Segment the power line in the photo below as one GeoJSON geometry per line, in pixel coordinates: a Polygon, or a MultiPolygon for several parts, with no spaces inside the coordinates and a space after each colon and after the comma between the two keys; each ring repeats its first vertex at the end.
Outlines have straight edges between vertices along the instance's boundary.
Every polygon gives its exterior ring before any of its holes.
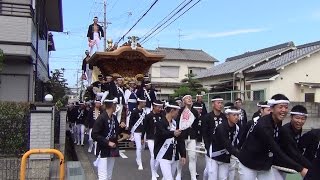
{"type": "Polygon", "coordinates": [[[193,0],[189,0],[187,3],[176,12],[168,19],[159,26],[146,36],[140,41],[142,43],[149,37],[164,25],[167,23],[174,17],[189,5],[192,1],[195,1],[193,0]]]}
{"type": "MultiPolygon", "coordinates": [[[[144,35],[140,38],[143,39],[144,39],[147,34],[148,34],[153,30],[159,25],[160,25],[161,21],[162,22],[167,18],[175,11],[185,2],[188,0],[185,0],[182,2],[174,9],[166,16],[160,21],[152,28],[144,35]]],[[[167,19],[166,23],[168,21],[167,19]]],[[[190,0],[189,3],[191,2],[190,0]]]]}
{"type": "Polygon", "coordinates": [[[172,21],[164,27],[159,31],[152,36],[146,40],[143,40],[145,41],[140,43],[143,44],[147,42],[155,36],[161,32],[169,26],[178,19],[192,8],[202,0],[199,0],[191,6],[185,11],[172,21]]]}
{"type": "Polygon", "coordinates": [[[125,39],[123,38],[138,24],[147,14],[154,6],[159,0],[155,0],[145,13],[141,16],[133,26],[124,34],[116,44],[119,44],[120,41],[125,39]]]}

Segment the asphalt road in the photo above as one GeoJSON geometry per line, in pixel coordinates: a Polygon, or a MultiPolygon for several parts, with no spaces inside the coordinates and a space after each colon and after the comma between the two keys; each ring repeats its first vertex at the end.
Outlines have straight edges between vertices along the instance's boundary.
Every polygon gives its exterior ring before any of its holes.
{"type": "MultiPolygon", "coordinates": [[[[122,157],[117,158],[115,164],[113,174],[113,180],[146,180],[150,179],[151,180],[151,173],[149,160],[150,158],[150,154],[148,149],[142,151],[142,160],[144,169],[142,170],[138,170],[138,166],[136,165],[135,156],[135,150],[125,150],[124,154],[128,157],[127,159],[121,158],[122,157]]],[[[198,156],[197,168],[197,172],[200,174],[198,178],[198,179],[202,179],[203,169],[204,171],[205,165],[205,157],[203,156],[198,156]]],[[[183,167],[182,174],[182,179],[185,180],[190,180],[190,175],[188,167],[188,163],[183,167]]],[[[87,153],[88,158],[92,162],[94,162],[96,158],[93,154],[94,153],[87,153]]],[[[158,174],[162,177],[160,168],[159,167],[158,174]]],[[[97,173],[97,168],[94,167],[95,172],[97,173]]],[[[85,150],[87,150],[87,146],[84,146],[85,150]]],[[[162,178],[157,178],[160,179],[162,178]]]]}

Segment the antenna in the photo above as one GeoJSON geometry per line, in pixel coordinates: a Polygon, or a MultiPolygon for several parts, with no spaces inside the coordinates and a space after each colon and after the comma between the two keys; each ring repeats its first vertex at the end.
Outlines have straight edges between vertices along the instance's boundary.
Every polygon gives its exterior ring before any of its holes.
{"type": "Polygon", "coordinates": [[[181,40],[181,36],[182,37],[186,35],[182,35],[181,32],[182,31],[179,27],[178,31],[179,33],[178,32],[179,44],[179,50],[181,47],[181,43],[180,45],[181,40]]]}

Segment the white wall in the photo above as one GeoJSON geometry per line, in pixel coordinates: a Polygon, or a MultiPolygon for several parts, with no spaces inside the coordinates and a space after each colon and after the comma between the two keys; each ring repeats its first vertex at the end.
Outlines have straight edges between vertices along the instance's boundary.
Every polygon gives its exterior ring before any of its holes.
{"type": "MultiPolygon", "coordinates": [[[[265,90],[265,95],[266,99],[270,99],[272,95],[270,93],[270,81],[264,81],[262,82],[252,82],[250,83],[251,87],[251,91],[260,90],[265,90]]],[[[247,84],[249,84],[248,82],[247,84]]]]}
{"type": "Polygon", "coordinates": [[[301,87],[295,83],[303,82],[316,83],[320,83],[320,74],[318,68],[320,65],[320,52],[314,54],[309,58],[305,58],[301,60],[300,59],[297,63],[293,63],[283,69],[279,71],[281,75],[274,80],[275,81],[271,81],[264,83],[251,83],[251,89],[256,89],[260,87],[266,87],[267,91],[267,98],[269,98],[273,95],[279,93],[283,93],[292,101],[301,102],[305,102],[304,93],[315,93],[315,101],[320,103],[320,91],[312,88],[306,87],[301,87]]]}
{"type": "MultiPolygon", "coordinates": [[[[208,62],[188,61],[180,61],[168,60],[164,60],[164,61],[153,64],[150,69],[149,72],[151,75],[151,81],[153,82],[172,83],[180,83],[182,79],[186,78],[186,73],[187,75],[189,71],[189,67],[193,67],[207,68],[207,69],[213,66],[213,62],[208,62]],[[178,66],[179,68],[179,77],[175,78],[161,78],[160,75],[160,70],[161,66],[178,66]]],[[[161,88],[161,90],[162,91],[157,94],[170,94],[174,93],[174,88],[161,88]]],[[[159,86],[157,89],[160,90],[159,86]]]]}

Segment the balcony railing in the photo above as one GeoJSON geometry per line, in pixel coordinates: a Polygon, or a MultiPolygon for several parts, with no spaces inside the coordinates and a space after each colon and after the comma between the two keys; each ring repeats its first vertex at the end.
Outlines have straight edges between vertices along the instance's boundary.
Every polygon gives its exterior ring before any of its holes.
{"type": "Polygon", "coordinates": [[[30,4],[22,4],[18,3],[2,2],[0,0],[0,15],[5,16],[23,17],[27,17],[32,18],[35,23],[35,14],[34,10],[30,4]]]}

